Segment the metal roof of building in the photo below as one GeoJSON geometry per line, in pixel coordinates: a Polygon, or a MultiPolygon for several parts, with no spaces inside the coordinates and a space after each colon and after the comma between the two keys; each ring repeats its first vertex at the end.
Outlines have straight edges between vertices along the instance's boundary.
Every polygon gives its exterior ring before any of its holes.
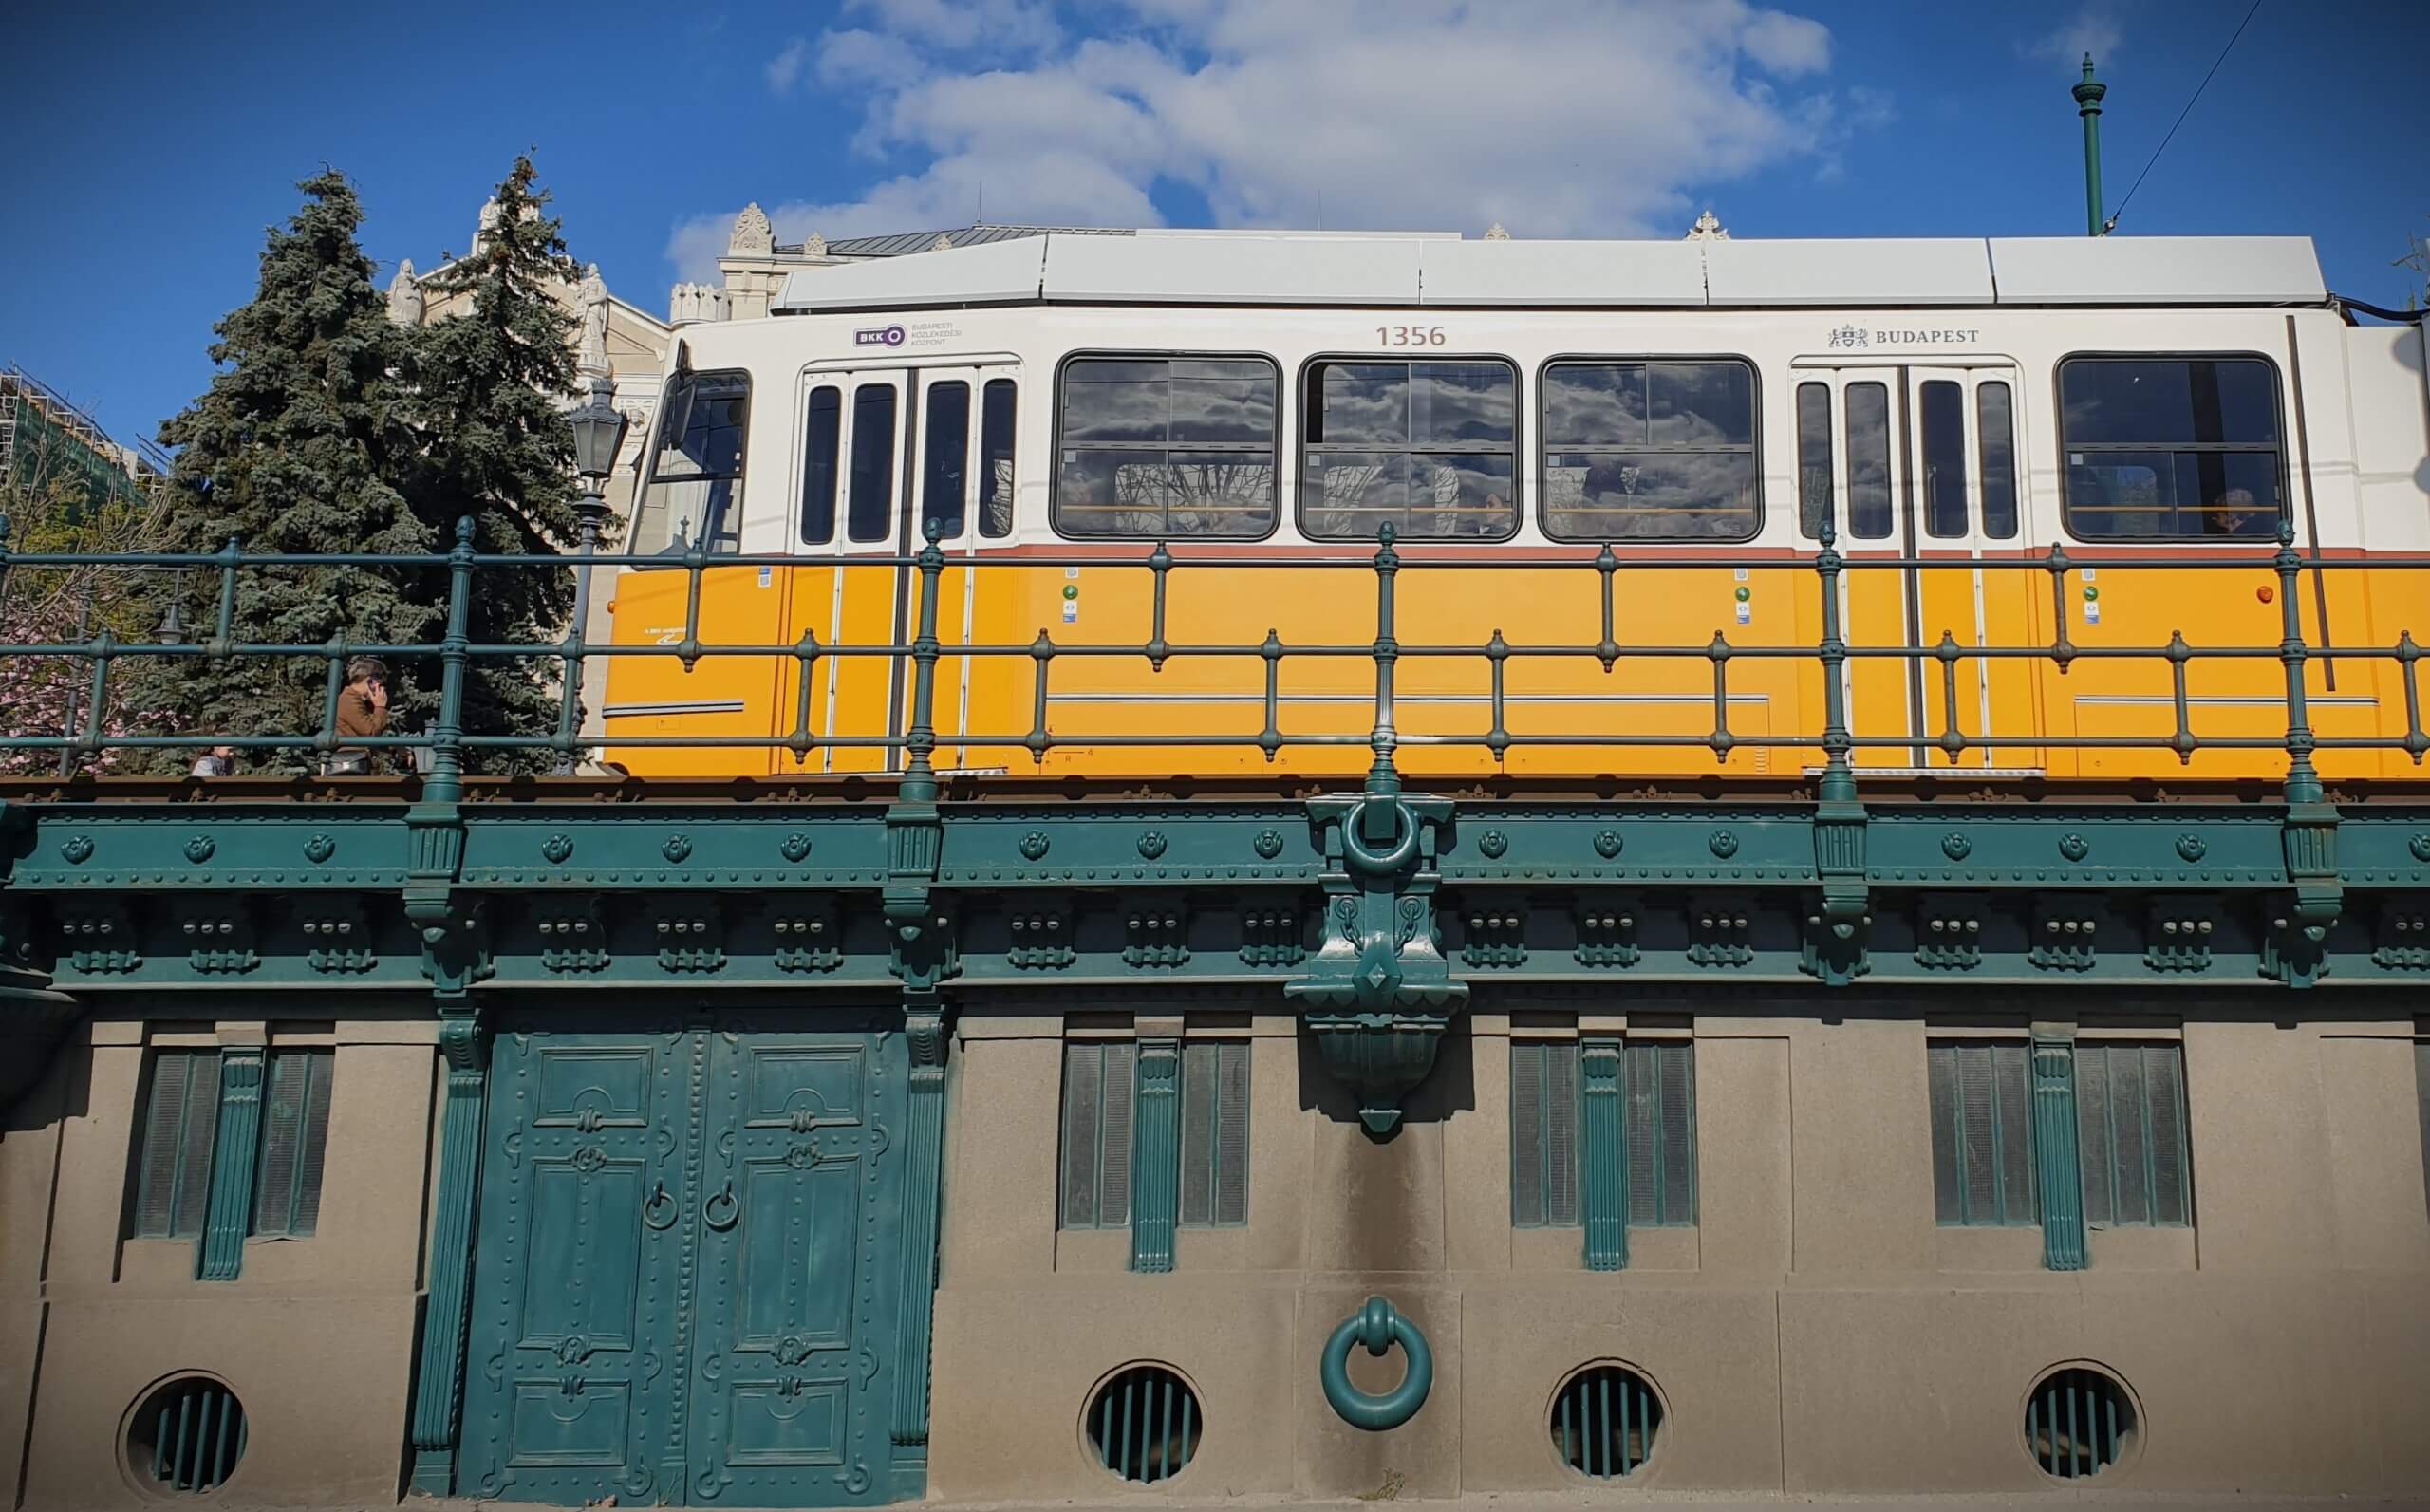
{"type": "Polygon", "coordinates": [[[1038,302],[1112,305],[1324,305],[1394,307],[1677,308],[2321,305],[2328,298],[2313,245],[2307,237],[1470,241],[1449,235],[1318,233],[1126,233],[978,226],[984,239],[936,250],[936,233],[874,239],[878,261],[804,268],[791,274],[774,308],[780,313],[1038,302]]]}
{"type": "Polygon", "coordinates": [[[829,256],[847,258],[882,258],[933,251],[941,235],[957,248],[1053,234],[1076,235],[1129,236],[1134,233],[1129,229],[1000,225],[979,222],[969,226],[932,231],[899,233],[830,241],[826,247],[829,256]]]}

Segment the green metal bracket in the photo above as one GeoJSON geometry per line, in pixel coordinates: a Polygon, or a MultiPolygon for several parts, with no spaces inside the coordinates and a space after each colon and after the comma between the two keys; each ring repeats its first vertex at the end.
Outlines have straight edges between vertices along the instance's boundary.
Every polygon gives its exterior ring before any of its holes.
{"type": "Polygon", "coordinates": [[[1582,1220],[1585,1267],[1591,1271],[1617,1271],[1627,1267],[1627,1166],[1625,1143],[1625,1082],[1621,1041],[1616,1037],[1589,1037],[1581,1042],[1582,1117],[1580,1165],[1582,1220]]]}
{"type": "Polygon", "coordinates": [[[1813,823],[1814,856],[1820,895],[1817,905],[1804,913],[1801,934],[1801,969],[1833,986],[1843,986],[1871,971],[1870,947],[1872,905],[1867,880],[1867,812],[1860,799],[1850,757],[1854,742],[1848,724],[1844,678],[1847,650],[1841,620],[1839,583],[1845,563],[1836,549],[1836,532],[1827,518],[1822,522],[1817,564],[1823,626],[1819,650],[1823,671],[1826,764],[1819,781],[1813,823]]]}
{"type": "Polygon", "coordinates": [[[2032,1043],[2034,1151],[2046,1267],[2055,1271],[2083,1270],[2088,1263],[2082,1194],[2082,1178],[2073,1070],[2073,1038],[2037,1029],[2032,1043]]]}
{"type": "Polygon", "coordinates": [[[197,1280],[234,1280],[241,1273],[244,1243],[250,1221],[257,1156],[266,1053],[264,1046],[223,1048],[219,1078],[219,1105],[204,1229],[197,1256],[197,1280]]]}
{"type": "Polygon", "coordinates": [[[488,1043],[477,1008],[460,997],[440,1001],[439,1045],[446,1071],[430,1271],[411,1421],[412,1487],[422,1494],[440,1498],[453,1494],[465,1337],[470,1297],[474,1218],[478,1186],[481,1124],[486,1092],[488,1043]]]}
{"type": "Polygon", "coordinates": [[[2306,670],[2309,654],[2303,637],[2300,610],[2302,558],[2293,546],[2292,521],[2281,521],[2273,569],[2278,577],[2282,617],[2281,659],[2286,681],[2287,747],[2290,764],[2283,786],[2287,805],[2282,830],[2286,872],[2292,892],[2282,908],[2273,908],[2263,944],[2262,972],[2292,987],[2308,987],[2327,973],[2327,947],[2329,931],[2344,911],[2343,887],[2337,865],[2338,812],[2327,800],[2312,758],[2317,742],[2308,719],[2306,670]]]}
{"type": "Polygon", "coordinates": [[[897,1467],[925,1470],[929,1425],[930,1353],[937,1268],[944,1079],[949,1039],[941,1009],[931,1001],[911,1005],[905,1022],[910,1059],[908,1125],[905,1155],[905,1218],[900,1255],[902,1267],[897,1338],[899,1361],[890,1439],[897,1467]]]}
{"type": "Polygon", "coordinates": [[[1299,1005],[1330,1073],[1359,1094],[1361,1120],[1374,1136],[1388,1136],[1399,1127],[1403,1098],[1429,1075],[1449,1019],[1467,1001],[1468,985],[1450,977],[1434,913],[1438,837],[1453,812],[1450,801],[1372,792],[1310,801],[1310,816],[1322,831],[1327,868],[1321,879],[1327,899],[1322,946],[1302,976],[1284,984],[1285,997],[1299,1005]]]}
{"type": "Polygon", "coordinates": [[[1180,1042],[1177,1037],[1143,1035],[1137,1044],[1134,1106],[1131,1270],[1141,1273],[1165,1273],[1173,1269],[1178,1196],[1180,1042]]]}
{"type": "Polygon", "coordinates": [[[1381,1296],[1372,1296],[1362,1307],[1334,1330],[1320,1357],[1320,1384],[1330,1407],[1348,1424],[1367,1431],[1387,1431],[1408,1423],[1422,1408],[1430,1391],[1433,1370],[1430,1347],[1422,1330],[1381,1296]],[[1366,1348],[1370,1354],[1380,1358],[1397,1342],[1406,1356],[1406,1372],[1399,1386],[1382,1394],[1364,1392],[1350,1381],[1347,1363],[1354,1343],[1366,1348]]]}

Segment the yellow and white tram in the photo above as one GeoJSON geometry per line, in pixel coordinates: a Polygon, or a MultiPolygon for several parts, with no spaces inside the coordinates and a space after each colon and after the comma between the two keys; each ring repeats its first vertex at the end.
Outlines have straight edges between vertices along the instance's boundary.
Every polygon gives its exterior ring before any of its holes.
{"type": "MultiPolygon", "coordinates": [[[[787,564],[709,568],[696,616],[701,644],[822,647],[805,684],[794,657],[616,658],[605,702],[608,757],[640,774],[879,773],[901,766],[908,659],[848,651],[905,644],[916,624],[921,522],[941,524],[937,766],[1138,777],[1263,772],[1345,777],[1366,769],[1374,674],[1364,657],[1285,657],[1272,705],[1281,734],[1346,737],[1266,754],[1266,644],[1362,646],[1375,638],[1377,528],[1396,532],[1399,640],[1480,652],[1402,660],[1395,708],[1405,773],[1648,776],[1713,773],[1714,674],[1704,656],[1512,656],[1503,670],[1506,756],[1426,736],[1484,736],[1493,715],[1491,637],[1514,647],[1737,647],[1727,681],[1728,773],[1798,771],[1823,723],[1820,537],[1828,519],[1841,553],[1847,708],[1860,767],[2117,778],[2185,772],[2168,749],[2042,742],[2171,736],[2178,710],[2166,661],[2101,659],[2102,647],[2276,647],[2283,632],[2271,557],[2284,518],[2308,564],[2299,610],[2309,646],[2394,648],[2402,631],[2430,632],[2430,574],[2369,569],[2371,558],[2430,552],[2430,423],[2421,327],[2355,326],[2327,295],[2310,242],[2299,238],[1546,242],[1340,234],[1042,234],[794,273],[769,319],[683,327],[645,454],[628,551],[782,555],[787,564]],[[1170,551],[1164,639],[1239,654],[1057,656],[1042,700],[1031,659],[952,654],[960,646],[1143,646],[1155,632],[1150,551],[1170,551]],[[646,743],[804,731],[810,751],[646,743]],[[1943,643],[2022,651],[2013,656],[1876,654],[1943,643]],[[1679,745],[1612,747],[1549,736],[1677,736],[1679,745]],[[2209,553],[2250,567],[2196,571],[2164,564],[2209,553]],[[2073,564],[2057,595],[2044,563],[2057,545],[2073,564]],[[1609,628],[1597,554],[1617,557],[1609,628]],[[2047,649],[2061,640],[2090,654],[2062,671],[2047,649]],[[1175,735],[1234,737],[1226,746],[1158,745],[1175,735]],[[1020,743],[1044,714],[1043,760],[1020,743]]],[[[2197,738],[2276,738],[2286,731],[2285,671],[2273,656],[2189,663],[2185,712],[2197,738]]],[[[2385,658],[2312,663],[2308,717],[2322,737],[2402,737],[2409,724],[2400,666],[2385,658]]],[[[670,646],[686,634],[689,572],[627,567],[614,587],[616,644],[670,646]]],[[[2278,775],[2283,753],[2228,746],[2195,753],[2193,775],[2278,775]]],[[[2328,775],[2411,772],[2402,750],[2325,749],[2328,775]]]]}

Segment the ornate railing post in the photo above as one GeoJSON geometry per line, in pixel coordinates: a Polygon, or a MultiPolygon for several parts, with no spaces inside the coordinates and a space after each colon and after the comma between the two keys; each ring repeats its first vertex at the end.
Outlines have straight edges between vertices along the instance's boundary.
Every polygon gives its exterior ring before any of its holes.
{"type": "Polygon", "coordinates": [[[2262,973],[2293,987],[2308,987],[2327,972],[2327,938],[2343,910],[2343,887],[2337,866],[2336,840],[2339,813],[2327,798],[2313,762],[2316,739],[2309,723],[2306,681],[2308,649],[2302,634],[2299,598],[2302,559],[2293,547],[2292,522],[2281,519],[2274,565],[2282,614],[2281,658],[2286,679],[2288,772],[2284,783],[2283,853],[2291,897],[2273,910],[2264,939],[2262,973]]]}
{"type": "Polygon", "coordinates": [[[208,1281],[234,1280],[240,1275],[254,1187],[266,1055],[265,1046],[231,1046],[220,1051],[219,1103],[204,1228],[197,1253],[196,1279],[208,1281]]]}
{"type": "Polygon", "coordinates": [[[1625,1144],[1626,1086],[1622,1043],[1617,1037],[1588,1037],[1581,1042],[1580,1190],[1585,1268],[1591,1271],[1617,1271],[1627,1265],[1627,1165],[1625,1144]]]}
{"type": "Polygon", "coordinates": [[[1818,646],[1824,683],[1824,767],[1819,778],[1813,832],[1820,894],[1817,907],[1804,915],[1801,959],[1802,969],[1834,986],[1844,985],[1870,971],[1869,945],[1871,915],[1866,855],[1867,812],[1860,800],[1851,762],[1853,740],[1848,725],[1844,680],[1847,656],[1840,606],[1840,582],[1844,568],[1831,522],[1822,522],[1816,565],[1821,599],[1822,635],[1818,646]]]}
{"type": "Polygon", "coordinates": [[[413,1488],[425,1495],[453,1494],[467,1316],[469,1309],[487,1059],[482,1024],[469,989],[490,973],[477,905],[458,899],[452,890],[461,872],[465,833],[461,812],[463,685],[469,660],[469,610],[472,591],[473,521],[459,520],[450,561],[440,693],[430,774],[405,817],[410,855],[402,903],[421,938],[423,973],[430,981],[439,1019],[439,1046],[446,1070],[429,1277],[411,1422],[413,1488]]]}
{"type": "Polygon", "coordinates": [[[1174,1266],[1179,1168],[1181,1024],[1180,1018],[1140,1020],[1136,1057],[1131,1188],[1131,1270],[1142,1273],[1168,1273],[1174,1266]]]}
{"type": "Polygon", "coordinates": [[[914,670],[905,773],[885,816],[888,866],[880,905],[888,929],[890,968],[899,980],[912,1063],[904,1179],[906,1222],[901,1256],[897,1381],[889,1436],[897,1467],[925,1471],[928,1438],[929,1364],[937,1263],[944,1090],[948,1040],[941,985],[959,971],[952,919],[936,908],[933,890],[941,864],[943,828],[933,764],[935,670],[941,651],[937,631],[939,585],[944,566],[939,521],[929,520],[916,563],[920,594],[917,631],[911,649],[914,670]]]}
{"type": "Polygon", "coordinates": [[[1395,760],[1397,742],[1395,698],[1395,675],[1399,645],[1396,636],[1396,579],[1400,562],[1393,544],[1396,533],[1389,521],[1378,528],[1378,548],[1373,560],[1377,581],[1377,630],[1372,652],[1374,664],[1374,706],[1371,741],[1374,758],[1366,781],[1367,793],[1395,794],[1402,789],[1395,760]]]}
{"type": "Polygon", "coordinates": [[[2082,1270],[2088,1264],[2082,1194],[2082,1179],[2073,1066],[2073,1039],[2068,1034],[2036,1025],[2031,1046],[2033,1145],[2046,1267],[2052,1270],[2082,1270]]]}

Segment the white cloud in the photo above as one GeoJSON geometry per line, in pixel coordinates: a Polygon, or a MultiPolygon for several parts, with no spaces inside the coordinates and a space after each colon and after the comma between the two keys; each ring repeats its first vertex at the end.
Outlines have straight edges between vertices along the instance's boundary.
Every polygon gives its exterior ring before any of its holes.
{"type": "MultiPolygon", "coordinates": [[[[814,65],[823,84],[865,95],[856,147],[885,164],[886,177],[845,202],[779,204],[771,214],[782,240],[968,224],[982,194],[988,220],[1120,225],[1161,224],[1152,198],[1162,185],[1194,190],[1220,226],[1316,225],[1347,228],[1482,230],[1498,219],[1521,236],[1679,235],[1710,187],[1800,159],[1828,175],[1853,132],[1876,129],[1896,113],[1888,97],[1866,88],[1829,89],[1833,38],[1821,23],[1738,0],[1090,0],[1059,12],[1037,0],[850,0],[850,27],[820,37],[814,65]]],[[[731,225],[732,210],[680,224],[667,252],[684,278],[707,276],[731,225]]]]}
{"type": "Polygon", "coordinates": [[[800,76],[809,54],[809,46],[805,38],[794,37],[766,65],[765,73],[768,85],[772,91],[781,94],[789,90],[800,76]]]}
{"type": "Polygon", "coordinates": [[[2055,29],[2031,41],[2023,47],[2028,56],[2047,59],[2068,65],[2078,65],[2083,57],[2089,55],[2098,63],[2106,61],[2118,48],[2122,39],[2122,28],[2114,8],[2099,3],[2084,6],[2055,29]]]}

